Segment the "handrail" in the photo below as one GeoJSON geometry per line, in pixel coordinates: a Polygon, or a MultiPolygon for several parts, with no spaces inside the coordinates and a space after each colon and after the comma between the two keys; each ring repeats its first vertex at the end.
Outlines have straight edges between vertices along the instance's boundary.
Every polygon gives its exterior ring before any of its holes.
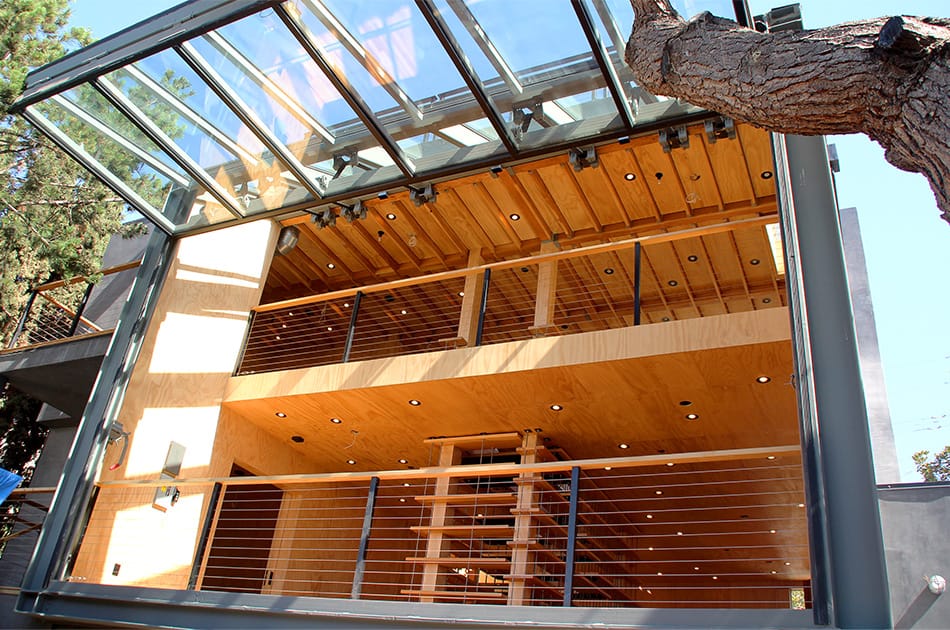
{"type": "Polygon", "coordinates": [[[355,296],[357,292],[367,293],[401,288],[434,282],[460,278],[492,270],[505,269],[616,251],[633,247],[638,244],[646,245],[669,242],[774,223],[779,219],[776,213],[752,218],[709,225],[679,231],[633,238],[509,260],[483,264],[478,266],[440,272],[427,275],[401,279],[359,287],[348,288],[299,298],[295,298],[257,306],[251,310],[256,313],[262,313],[355,296]]]}
{"type": "MultiPolygon", "coordinates": [[[[800,455],[800,445],[785,445],[761,447],[610,458],[602,458],[521,464],[482,464],[446,467],[424,467],[419,469],[264,476],[176,479],[174,485],[180,487],[225,483],[229,485],[288,484],[332,483],[342,481],[367,481],[375,477],[382,479],[413,479],[439,477],[486,476],[525,473],[546,473],[568,471],[575,466],[583,470],[600,469],[610,465],[613,469],[662,465],[739,460],[773,456],[800,455]]],[[[168,484],[167,480],[152,479],[142,480],[127,480],[101,481],[96,484],[103,488],[136,487],[155,487],[168,484]]]]}
{"type": "MultiPolygon", "coordinates": [[[[46,291],[61,287],[80,283],[88,280],[88,276],[76,276],[68,279],[49,282],[34,287],[33,291],[39,292],[46,291]]],[[[95,275],[100,275],[104,276],[122,272],[127,270],[136,268],[141,265],[141,259],[118,265],[98,271],[95,275]]]]}

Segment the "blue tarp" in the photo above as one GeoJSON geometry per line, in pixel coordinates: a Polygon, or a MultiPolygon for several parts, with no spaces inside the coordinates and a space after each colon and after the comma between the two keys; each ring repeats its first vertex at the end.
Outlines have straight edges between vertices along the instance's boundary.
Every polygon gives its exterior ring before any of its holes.
{"type": "Polygon", "coordinates": [[[22,482],[23,478],[16,474],[0,468],[0,502],[4,501],[17,486],[22,482]]]}

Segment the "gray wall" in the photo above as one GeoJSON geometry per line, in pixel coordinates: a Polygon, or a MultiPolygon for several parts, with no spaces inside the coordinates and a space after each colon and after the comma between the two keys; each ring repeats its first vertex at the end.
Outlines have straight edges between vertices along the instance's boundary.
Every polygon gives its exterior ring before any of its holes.
{"type": "Polygon", "coordinates": [[[937,596],[928,591],[926,577],[937,574],[950,579],[950,538],[947,534],[947,528],[950,523],[950,483],[921,484],[900,484],[879,487],[879,498],[894,628],[921,628],[950,629],[950,592],[937,596]]]}

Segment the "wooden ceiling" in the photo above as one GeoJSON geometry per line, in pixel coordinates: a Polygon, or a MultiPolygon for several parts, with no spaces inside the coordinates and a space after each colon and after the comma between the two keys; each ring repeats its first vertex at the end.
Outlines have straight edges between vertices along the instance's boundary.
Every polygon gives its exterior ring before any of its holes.
{"type": "MultiPolygon", "coordinates": [[[[556,239],[562,249],[776,213],[776,202],[769,134],[748,125],[737,125],[735,138],[710,142],[702,125],[689,127],[689,147],[664,152],[656,133],[596,147],[599,166],[574,171],[566,154],[435,183],[436,200],[416,206],[407,190],[392,191],[387,198],[366,200],[367,218],[350,223],[340,217],[332,227],[319,228],[306,214],[283,221],[302,230],[297,247],[286,256],[276,256],[264,290],[263,303],[466,267],[474,251],[488,263],[539,254],[542,243],[556,239]]],[[[772,259],[764,229],[750,236],[724,235],[696,241],[688,253],[679,245],[647,252],[644,287],[655,286],[658,296],[664,284],[675,279],[699,282],[698,273],[685,262],[690,254],[710,266],[719,286],[702,288],[722,304],[737,296],[748,303],[762,291],[777,293],[772,264],[751,268],[747,261],[772,259]]],[[[683,294],[680,298],[692,308],[691,298],[683,294]]]]}

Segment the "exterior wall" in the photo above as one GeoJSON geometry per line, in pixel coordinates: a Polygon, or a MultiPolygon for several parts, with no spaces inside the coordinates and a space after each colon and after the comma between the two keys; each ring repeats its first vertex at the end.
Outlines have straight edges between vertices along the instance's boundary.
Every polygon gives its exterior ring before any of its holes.
{"type": "Polygon", "coordinates": [[[950,539],[946,534],[950,510],[950,483],[932,484],[919,483],[880,487],[878,492],[883,531],[894,628],[950,628],[950,594],[937,595],[930,592],[926,581],[928,577],[937,574],[950,579],[950,539]]]}
{"type": "MultiPolygon", "coordinates": [[[[265,460],[282,463],[275,473],[306,472],[307,463],[289,449],[220,410],[224,389],[241,349],[250,308],[258,303],[277,233],[274,223],[262,221],[181,240],[128,388],[118,420],[131,433],[127,460],[114,472],[108,468],[117,463],[119,448],[113,445],[106,451],[100,481],[160,478],[171,441],[185,447],[180,475],[189,477],[228,476],[233,462],[262,473],[265,460]]],[[[90,527],[72,572],[72,581],[185,588],[191,573],[196,543],[208,502],[210,486],[181,488],[180,500],[165,512],[153,508],[153,489],[102,488],[90,520],[90,527]]]]}

